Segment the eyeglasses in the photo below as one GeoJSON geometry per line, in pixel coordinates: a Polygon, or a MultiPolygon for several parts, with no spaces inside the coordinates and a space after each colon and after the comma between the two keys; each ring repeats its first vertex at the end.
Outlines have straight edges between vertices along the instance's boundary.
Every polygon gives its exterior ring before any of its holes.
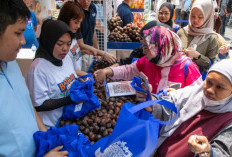
{"type": "Polygon", "coordinates": [[[170,12],[158,12],[160,16],[161,15],[165,15],[166,16],[170,14],[170,12]]]}

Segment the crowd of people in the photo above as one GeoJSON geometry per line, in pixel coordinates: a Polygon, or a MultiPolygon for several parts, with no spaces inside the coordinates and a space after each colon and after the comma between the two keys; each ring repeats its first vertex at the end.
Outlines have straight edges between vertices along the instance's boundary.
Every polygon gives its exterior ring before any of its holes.
{"type": "MultiPolygon", "coordinates": [[[[0,0],[0,83],[2,87],[0,91],[0,125],[0,156],[7,156],[28,157],[36,156],[36,147],[32,135],[37,131],[46,131],[51,127],[57,126],[62,115],[63,107],[66,105],[79,103],[70,97],[70,89],[73,82],[81,76],[86,75],[86,71],[95,56],[100,56],[110,63],[116,63],[112,66],[101,69],[94,72],[95,82],[102,82],[108,77],[115,79],[131,80],[135,76],[140,76],[141,71],[147,76],[150,87],[151,95],[150,99],[164,99],[174,103],[179,112],[177,119],[174,123],[162,127],[159,134],[158,144],[153,156],[157,157],[170,156],[188,156],[211,157],[218,156],[223,157],[232,156],[232,61],[229,57],[229,49],[223,36],[224,22],[222,17],[222,31],[214,30],[216,23],[215,5],[213,0],[184,0],[180,12],[186,12],[189,22],[186,26],[176,24],[173,20],[175,10],[173,4],[169,2],[163,2],[157,10],[156,21],[149,21],[140,31],[142,47],[136,53],[132,52],[130,57],[119,61],[112,55],[99,49],[96,34],[96,18],[97,10],[95,5],[89,0],[78,0],[65,2],[59,13],[58,19],[48,19],[43,22],[35,57],[28,72],[25,80],[16,61],[17,54],[22,46],[27,44],[27,33],[28,25],[35,26],[30,24],[34,15],[22,0],[0,0]],[[167,96],[161,96],[156,94],[165,89],[169,90],[167,96]],[[173,84],[179,84],[181,89],[175,89],[171,88],[173,84]],[[188,4],[188,10],[183,9],[188,4]],[[133,58],[137,59],[132,62],[133,58]]],[[[153,108],[146,108],[154,117],[165,121],[173,118],[175,114],[166,108],[154,103],[153,108]]],[[[128,4],[134,2],[126,0],[118,8],[119,17],[122,15],[123,25],[133,21],[133,16],[128,8],[128,4]]],[[[45,154],[46,157],[68,156],[68,152],[62,150],[62,146],[58,146],[45,154]]],[[[228,2],[227,0],[221,0],[216,8],[224,11],[224,15],[228,17],[229,13],[225,7],[228,2]]],[[[136,92],[136,101],[147,101],[147,93],[136,92]]]]}

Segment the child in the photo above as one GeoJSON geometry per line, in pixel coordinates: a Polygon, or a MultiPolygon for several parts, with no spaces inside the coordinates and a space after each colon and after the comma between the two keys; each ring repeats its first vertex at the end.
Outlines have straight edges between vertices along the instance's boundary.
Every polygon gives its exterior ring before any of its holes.
{"type": "Polygon", "coordinates": [[[69,95],[69,90],[71,85],[75,80],[77,76],[74,68],[72,60],[68,54],[72,41],[72,33],[68,26],[62,21],[46,20],[42,26],[38,50],[36,52],[35,60],[34,60],[28,73],[26,78],[31,97],[32,98],[32,102],[40,116],[42,120],[47,127],[55,126],[59,119],[62,115],[63,106],[68,105],[73,103],[69,95]]]}

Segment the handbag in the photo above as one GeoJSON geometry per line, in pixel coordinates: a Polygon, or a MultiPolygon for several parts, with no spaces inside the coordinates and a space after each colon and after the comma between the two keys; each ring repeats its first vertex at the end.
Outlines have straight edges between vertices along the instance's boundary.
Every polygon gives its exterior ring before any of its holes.
{"type": "Polygon", "coordinates": [[[121,110],[116,124],[112,134],[101,139],[91,146],[88,151],[88,156],[91,157],[133,157],[131,156],[140,157],[147,157],[151,155],[156,148],[157,142],[159,136],[159,132],[162,126],[173,123],[176,119],[178,115],[178,111],[174,104],[165,100],[157,100],[153,101],[147,101],[142,103],[138,105],[135,105],[129,102],[129,103],[124,104],[121,110]],[[153,115],[145,110],[143,109],[157,103],[166,107],[176,113],[176,117],[169,121],[160,121],[159,119],[155,119],[153,115]]]}

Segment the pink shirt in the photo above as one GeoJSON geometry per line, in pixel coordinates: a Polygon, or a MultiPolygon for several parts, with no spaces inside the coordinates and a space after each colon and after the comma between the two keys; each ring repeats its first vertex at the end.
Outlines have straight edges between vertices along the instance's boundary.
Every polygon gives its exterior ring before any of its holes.
{"type": "Polygon", "coordinates": [[[153,63],[151,63],[145,56],[141,58],[136,62],[129,65],[127,65],[116,67],[110,67],[113,71],[114,75],[111,79],[117,79],[132,80],[134,76],[139,76],[139,72],[143,72],[148,78],[149,83],[152,85],[152,93],[156,93],[165,88],[167,88],[171,85],[175,83],[180,83],[182,88],[189,85],[200,84],[202,81],[201,75],[199,71],[198,67],[195,63],[191,61],[191,59],[185,56],[182,56],[176,63],[171,66],[167,67],[160,67],[153,63]],[[188,67],[186,79],[185,78],[185,74],[184,67],[187,60],[190,60],[188,67]]]}

